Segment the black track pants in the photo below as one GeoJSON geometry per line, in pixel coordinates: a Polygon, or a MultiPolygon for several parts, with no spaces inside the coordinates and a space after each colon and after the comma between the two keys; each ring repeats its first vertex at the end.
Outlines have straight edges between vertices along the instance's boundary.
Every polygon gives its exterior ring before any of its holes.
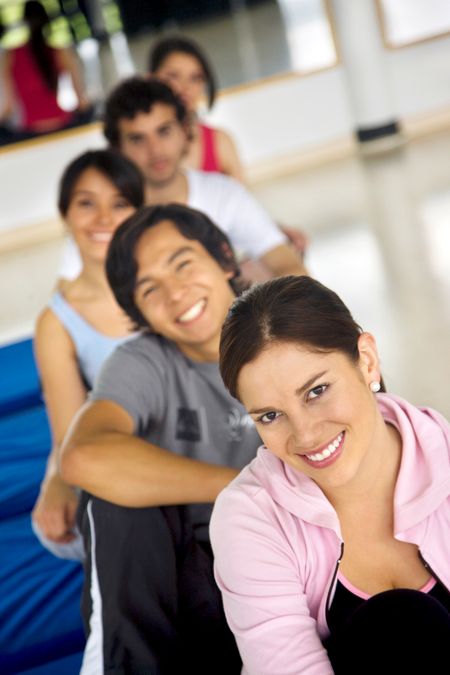
{"type": "Polygon", "coordinates": [[[86,575],[82,606],[88,638],[82,675],[120,674],[173,675],[190,672],[198,674],[238,675],[241,665],[234,639],[226,624],[220,594],[213,577],[211,548],[208,543],[199,545],[184,517],[184,507],[169,507],[136,509],[120,507],[99,499],[83,495],[79,521],[88,553],[86,561],[86,575]]]}

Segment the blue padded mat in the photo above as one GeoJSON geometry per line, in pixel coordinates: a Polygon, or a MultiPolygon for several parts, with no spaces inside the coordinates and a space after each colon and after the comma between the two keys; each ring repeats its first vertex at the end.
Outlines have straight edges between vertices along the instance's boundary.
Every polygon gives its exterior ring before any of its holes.
{"type": "Polygon", "coordinates": [[[35,405],[40,402],[41,397],[39,377],[34,360],[31,338],[0,347],[0,377],[1,381],[0,394],[0,414],[35,405]]]}
{"type": "Polygon", "coordinates": [[[48,662],[41,666],[39,666],[30,670],[21,671],[21,675],[79,675],[82,661],[83,653],[79,652],[70,656],[54,661],[48,662]]]}
{"type": "Polygon", "coordinates": [[[0,521],[0,549],[2,553],[0,569],[0,672],[18,672],[82,650],[84,642],[81,618],[79,609],[82,583],[82,568],[80,563],[58,559],[49,553],[40,545],[31,529],[29,513],[0,521]]]}
{"type": "Polygon", "coordinates": [[[77,562],[62,560],[53,556],[43,548],[31,530],[30,513],[37,497],[51,445],[51,439],[45,408],[42,402],[38,374],[34,362],[31,339],[0,348],[0,623],[0,675],[28,672],[32,675],[76,675],[79,671],[84,641],[80,611],[82,580],[82,566],[77,562]]]}
{"type": "Polygon", "coordinates": [[[22,513],[31,511],[38,495],[40,483],[45,471],[46,462],[51,444],[50,434],[45,407],[41,404],[27,410],[23,410],[0,417],[0,520],[22,513]]]}

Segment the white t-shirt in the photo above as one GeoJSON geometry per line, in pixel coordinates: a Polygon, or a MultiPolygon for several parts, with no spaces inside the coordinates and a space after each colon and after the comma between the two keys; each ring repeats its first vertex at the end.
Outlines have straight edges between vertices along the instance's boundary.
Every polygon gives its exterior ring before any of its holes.
{"type": "MultiPolygon", "coordinates": [[[[185,174],[188,182],[188,197],[187,206],[202,211],[219,227],[225,232],[237,253],[253,259],[258,259],[273,249],[287,241],[284,235],[264,209],[243,185],[234,179],[219,173],[190,170],[186,170],[185,174]]],[[[81,272],[81,262],[78,249],[70,237],[66,244],[58,275],[71,280],[81,272]]]]}
{"type": "Polygon", "coordinates": [[[188,182],[188,206],[203,212],[228,236],[234,248],[253,259],[258,259],[271,250],[280,245],[286,243],[286,238],[265,210],[244,186],[236,180],[220,173],[191,170],[186,170],[185,174],[188,182]]]}

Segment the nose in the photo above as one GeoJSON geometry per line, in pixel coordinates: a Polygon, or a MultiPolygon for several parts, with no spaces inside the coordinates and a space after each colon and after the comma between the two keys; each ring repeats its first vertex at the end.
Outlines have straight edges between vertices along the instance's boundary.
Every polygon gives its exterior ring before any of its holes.
{"type": "Polygon", "coordinates": [[[103,227],[111,227],[113,223],[113,218],[111,209],[107,207],[104,207],[99,209],[98,214],[98,220],[99,224],[103,227]]]}
{"type": "Polygon", "coordinates": [[[185,101],[189,101],[190,96],[191,84],[189,79],[183,79],[178,82],[177,88],[177,92],[180,97],[185,101]]]}
{"type": "Polygon", "coordinates": [[[147,151],[150,156],[153,156],[158,154],[159,148],[160,146],[160,142],[159,138],[155,137],[148,141],[147,146],[147,151]]]}
{"type": "Polygon", "coordinates": [[[318,447],[323,440],[320,433],[321,424],[311,412],[305,412],[302,414],[297,414],[294,419],[291,419],[291,440],[295,449],[305,451],[312,450],[318,447]]]}
{"type": "Polygon", "coordinates": [[[146,135],[141,142],[138,149],[128,154],[128,158],[137,163],[143,164],[157,156],[160,145],[160,140],[157,134],[150,135],[146,135]]]}
{"type": "Polygon", "coordinates": [[[176,278],[166,279],[164,286],[165,293],[165,297],[169,303],[175,303],[179,301],[182,297],[185,291],[185,287],[182,281],[176,278]]]}
{"type": "Polygon", "coordinates": [[[188,94],[190,89],[190,81],[187,79],[186,79],[180,82],[180,92],[184,95],[188,94]]]}

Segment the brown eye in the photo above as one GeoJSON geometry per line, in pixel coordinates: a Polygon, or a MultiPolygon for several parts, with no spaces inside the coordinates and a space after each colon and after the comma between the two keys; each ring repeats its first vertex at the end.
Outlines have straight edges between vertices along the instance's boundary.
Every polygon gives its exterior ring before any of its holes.
{"type": "Polygon", "coordinates": [[[319,385],[310,390],[307,395],[307,400],[313,400],[318,398],[323,395],[328,388],[328,384],[322,384],[324,385],[319,385]]]}
{"type": "Polygon", "coordinates": [[[268,425],[272,423],[277,419],[280,417],[281,413],[274,411],[270,411],[258,417],[257,421],[264,425],[268,425]]]}

